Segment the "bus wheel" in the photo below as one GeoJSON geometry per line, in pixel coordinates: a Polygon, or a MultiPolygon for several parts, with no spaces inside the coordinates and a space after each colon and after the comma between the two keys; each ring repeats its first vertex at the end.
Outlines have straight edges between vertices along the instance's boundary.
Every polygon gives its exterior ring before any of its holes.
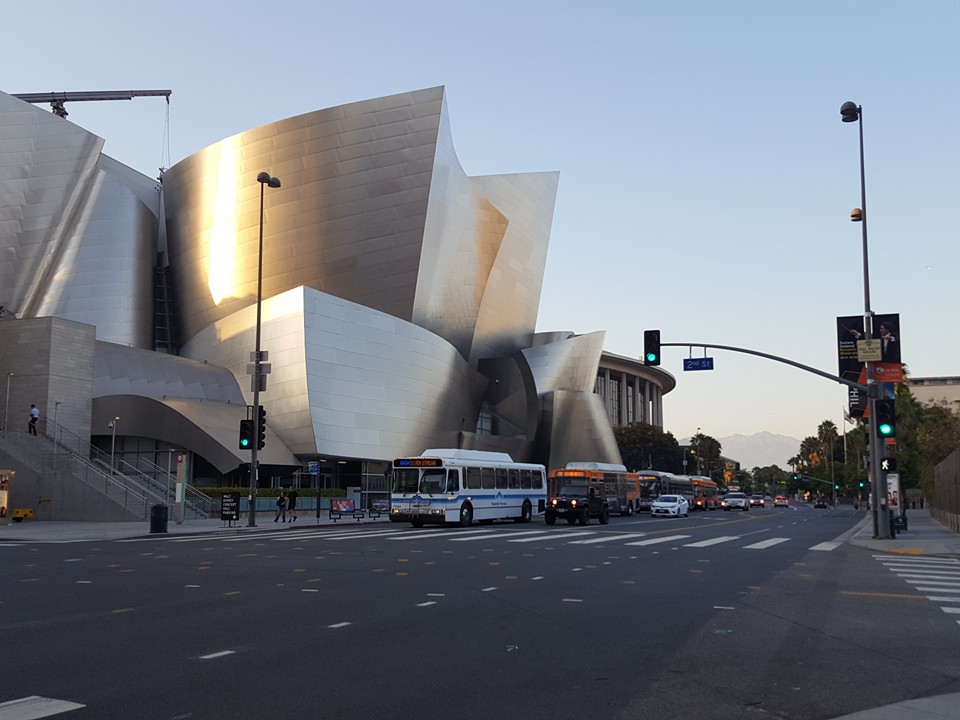
{"type": "Polygon", "coordinates": [[[599,519],[600,524],[607,524],[609,521],[609,513],[607,507],[603,506],[601,509],[599,519]]]}
{"type": "Polygon", "coordinates": [[[462,527],[468,527],[472,524],[473,516],[471,505],[465,504],[461,506],[459,525],[462,527]]]}
{"type": "Polygon", "coordinates": [[[532,506],[526,499],[523,503],[521,511],[521,515],[519,518],[515,518],[515,521],[521,523],[527,523],[531,522],[532,518],[532,506]]]}

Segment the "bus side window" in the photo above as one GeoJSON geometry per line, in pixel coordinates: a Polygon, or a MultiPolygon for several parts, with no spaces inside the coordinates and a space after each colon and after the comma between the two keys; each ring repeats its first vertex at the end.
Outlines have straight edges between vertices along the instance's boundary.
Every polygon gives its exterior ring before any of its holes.
{"type": "Polygon", "coordinates": [[[448,469],[446,489],[447,492],[459,492],[459,474],[458,470],[452,469],[448,469]]]}

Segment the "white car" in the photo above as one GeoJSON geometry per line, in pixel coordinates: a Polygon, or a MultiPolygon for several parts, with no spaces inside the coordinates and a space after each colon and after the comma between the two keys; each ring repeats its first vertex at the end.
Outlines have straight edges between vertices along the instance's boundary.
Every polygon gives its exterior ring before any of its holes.
{"type": "Polygon", "coordinates": [[[728,492],[721,500],[721,507],[726,511],[733,509],[739,509],[743,511],[749,511],[750,507],[749,499],[744,492],[728,492]]]}
{"type": "Polygon", "coordinates": [[[665,516],[686,517],[689,513],[689,506],[688,502],[683,496],[677,495],[661,495],[651,504],[651,516],[665,516]]]}

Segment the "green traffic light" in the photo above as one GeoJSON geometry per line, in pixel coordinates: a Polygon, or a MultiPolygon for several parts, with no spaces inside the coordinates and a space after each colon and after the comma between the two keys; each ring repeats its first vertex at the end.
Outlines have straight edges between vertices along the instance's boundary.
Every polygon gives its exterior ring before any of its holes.
{"type": "Polygon", "coordinates": [[[893,430],[893,426],[888,423],[881,423],[878,427],[878,431],[881,436],[890,436],[893,430]]]}
{"type": "Polygon", "coordinates": [[[653,363],[657,360],[657,356],[655,353],[649,352],[648,352],[645,357],[646,357],[646,361],[649,363],[653,363]]]}
{"type": "Polygon", "coordinates": [[[250,442],[248,439],[244,438],[240,440],[240,444],[242,448],[245,448],[249,446],[250,442]]]}

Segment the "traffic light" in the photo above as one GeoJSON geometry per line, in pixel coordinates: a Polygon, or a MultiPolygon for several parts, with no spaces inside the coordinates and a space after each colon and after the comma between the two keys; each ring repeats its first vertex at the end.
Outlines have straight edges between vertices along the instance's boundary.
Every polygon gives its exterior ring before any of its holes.
{"type": "Polygon", "coordinates": [[[656,366],[660,365],[660,330],[646,330],[644,333],[644,364],[647,366],[656,366]]]}
{"type": "Polygon", "coordinates": [[[253,437],[253,420],[249,419],[244,419],[240,421],[239,443],[239,449],[244,450],[252,449],[251,448],[253,437]]]}
{"type": "Polygon", "coordinates": [[[835,490],[839,490],[840,488],[839,484],[835,484],[835,490]]]}
{"type": "Polygon", "coordinates": [[[862,488],[864,487],[864,482],[862,481],[859,482],[859,487],[862,488]]]}
{"type": "Polygon", "coordinates": [[[266,414],[265,409],[261,404],[258,408],[258,445],[257,443],[258,450],[262,450],[265,445],[265,428],[266,414]]]}
{"type": "Polygon", "coordinates": [[[879,438],[894,438],[896,435],[896,422],[895,401],[891,399],[878,399],[875,403],[875,410],[876,414],[875,423],[876,433],[879,438]]]}

